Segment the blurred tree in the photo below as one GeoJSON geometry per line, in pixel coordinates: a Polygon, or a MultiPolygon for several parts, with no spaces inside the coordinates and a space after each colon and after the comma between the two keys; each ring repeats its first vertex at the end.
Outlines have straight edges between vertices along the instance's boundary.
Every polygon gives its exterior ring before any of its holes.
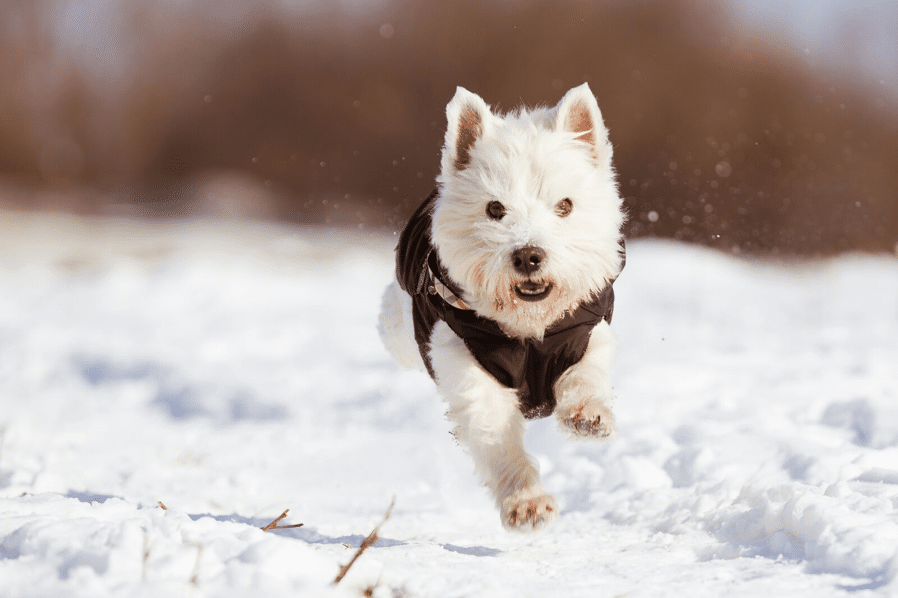
{"type": "Polygon", "coordinates": [[[175,13],[142,3],[124,5],[133,70],[112,91],[86,86],[70,63],[54,55],[29,4],[19,1],[5,4],[1,16],[24,15],[24,37],[0,39],[0,122],[0,166],[6,176],[51,186],[73,181],[111,191],[129,187],[131,200],[148,203],[161,213],[179,213],[201,182],[222,172],[240,172],[268,190],[273,216],[299,222],[360,224],[397,228],[432,187],[439,161],[445,105],[460,84],[504,110],[521,104],[553,103],[570,87],[587,81],[596,93],[615,147],[617,171],[630,215],[627,234],[671,237],[736,251],[826,253],[850,249],[893,251],[898,237],[898,119],[895,107],[850,80],[830,75],[780,48],[740,36],[723,3],[680,0],[640,0],[632,2],[459,0],[437,1],[386,0],[363,11],[341,3],[290,13],[273,1],[257,0],[229,18],[200,0],[175,13]],[[64,74],[58,87],[34,86],[35,73],[50,64],[64,74]]]}

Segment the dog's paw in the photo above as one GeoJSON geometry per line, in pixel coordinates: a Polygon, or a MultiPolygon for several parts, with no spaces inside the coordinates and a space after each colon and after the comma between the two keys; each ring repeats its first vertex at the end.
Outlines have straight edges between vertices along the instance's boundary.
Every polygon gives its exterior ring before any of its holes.
{"type": "Polygon", "coordinates": [[[500,516],[505,530],[524,533],[540,530],[558,517],[558,507],[554,497],[548,494],[541,494],[534,497],[519,493],[505,499],[502,504],[500,516]]]}
{"type": "Polygon", "coordinates": [[[563,413],[558,413],[561,426],[576,437],[584,438],[607,439],[611,438],[617,430],[613,414],[610,409],[600,402],[596,401],[587,401],[563,413]]]}

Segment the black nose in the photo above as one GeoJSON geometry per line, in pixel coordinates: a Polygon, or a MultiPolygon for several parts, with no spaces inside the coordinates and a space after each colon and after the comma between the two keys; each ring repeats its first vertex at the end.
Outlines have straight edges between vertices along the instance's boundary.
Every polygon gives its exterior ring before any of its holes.
{"type": "Polygon", "coordinates": [[[532,246],[525,246],[515,250],[512,254],[512,262],[515,269],[520,273],[525,275],[529,275],[539,270],[546,256],[545,251],[538,247],[532,246]]]}

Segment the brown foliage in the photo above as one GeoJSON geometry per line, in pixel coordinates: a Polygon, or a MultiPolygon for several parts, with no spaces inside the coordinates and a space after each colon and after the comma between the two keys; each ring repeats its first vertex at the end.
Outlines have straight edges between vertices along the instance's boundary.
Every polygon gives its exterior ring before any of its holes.
{"type": "Polygon", "coordinates": [[[0,153],[0,167],[4,175],[42,185],[76,184],[129,192],[132,201],[150,202],[163,212],[179,212],[175,191],[210,172],[239,170],[278,192],[273,217],[311,223],[343,222],[396,228],[432,187],[439,159],[445,105],[460,84],[504,110],[525,103],[555,103],[567,88],[587,81],[596,94],[616,149],[616,167],[631,216],[627,234],[675,237],[730,249],[824,254],[845,249],[893,250],[898,239],[898,121],[894,104],[878,99],[860,83],[832,77],[781,50],[739,37],[719,3],[653,0],[631,2],[455,0],[437,1],[388,0],[369,12],[345,13],[338,7],[317,15],[285,15],[260,2],[258,11],[230,30],[208,24],[202,2],[190,17],[172,17],[137,8],[129,21],[137,54],[131,78],[111,89],[87,85],[80,70],[42,47],[40,33],[0,45],[0,153]],[[32,66],[50,60],[63,75],[40,102],[14,84],[22,58],[32,66]]]}

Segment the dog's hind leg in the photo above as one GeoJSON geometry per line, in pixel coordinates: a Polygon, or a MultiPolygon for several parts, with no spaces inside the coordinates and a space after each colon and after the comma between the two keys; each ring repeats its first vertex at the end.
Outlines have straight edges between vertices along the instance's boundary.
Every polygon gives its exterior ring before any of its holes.
{"type": "Polygon", "coordinates": [[[555,499],[543,489],[535,462],[524,450],[525,422],[515,390],[502,386],[478,364],[461,339],[443,322],[438,322],[431,337],[431,360],[440,392],[449,405],[448,416],[456,425],[456,437],[473,457],[477,472],[496,500],[503,526],[510,531],[528,532],[540,529],[557,517],[558,509],[555,499]]]}
{"type": "Polygon", "coordinates": [[[613,401],[611,379],[611,370],[617,346],[613,333],[606,322],[602,322],[593,329],[586,352],[581,360],[562,374],[554,386],[558,403],[555,412],[557,418],[562,429],[576,437],[585,438],[607,439],[613,436],[616,431],[615,420],[611,409],[613,401]]]}

